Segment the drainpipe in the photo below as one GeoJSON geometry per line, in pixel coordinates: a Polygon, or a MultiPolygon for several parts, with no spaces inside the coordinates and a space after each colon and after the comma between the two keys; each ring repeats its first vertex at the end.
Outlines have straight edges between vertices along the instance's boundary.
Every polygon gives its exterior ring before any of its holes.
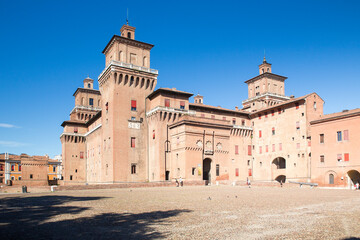
{"type": "Polygon", "coordinates": [[[169,152],[168,148],[169,150],[169,145],[168,134],[168,130],[169,128],[167,123],[167,131],[166,135],[167,135],[165,143],[165,160],[164,164],[165,168],[165,181],[166,179],[166,170],[167,166],[166,163],[167,157],[167,153],[169,152]]]}

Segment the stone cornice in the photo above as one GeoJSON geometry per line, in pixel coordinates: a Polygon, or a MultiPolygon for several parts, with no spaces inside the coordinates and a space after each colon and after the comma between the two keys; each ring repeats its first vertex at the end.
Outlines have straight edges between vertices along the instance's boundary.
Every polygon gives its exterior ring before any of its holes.
{"type": "Polygon", "coordinates": [[[277,75],[272,73],[266,72],[262,74],[250,79],[244,82],[248,84],[255,81],[259,79],[266,78],[282,81],[284,81],[288,78],[280,75],[277,75]]]}
{"type": "Polygon", "coordinates": [[[150,50],[154,47],[154,45],[143,42],[142,42],[128,38],[122,37],[123,36],[114,35],[109,42],[102,52],[104,54],[106,54],[113,44],[117,41],[121,43],[145,49],[150,50]]]}

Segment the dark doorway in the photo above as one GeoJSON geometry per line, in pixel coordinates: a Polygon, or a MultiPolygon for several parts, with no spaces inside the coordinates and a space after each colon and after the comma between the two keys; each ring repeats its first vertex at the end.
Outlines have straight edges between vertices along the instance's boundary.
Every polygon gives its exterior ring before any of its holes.
{"type": "Polygon", "coordinates": [[[333,174],[329,174],[329,184],[334,184],[334,175],[333,174]]]}
{"type": "Polygon", "coordinates": [[[279,182],[280,184],[280,182],[285,183],[286,179],[286,176],[284,175],[280,175],[276,177],[275,180],[279,182]]]}
{"type": "Polygon", "coordinates": [[[356,170],[351,170],[347,172],[347,173],[351,180],[354,185],[357,183],[360,183],[360,173],[356,170]]]}
{"type": "Polygon", "coordinates": [[[170,171],[166,171],[166,173],[165,180],[169,180],[169,177],[170,171]]]}
{"type": "Polygon", "coordinates": [[[203,160],[203,180],[207,181],[206,184],[206,185],[210,183],[211,183],[211,159],[207,158],[203,160]]]}
{"type": "Polygon", "coordinates": [[[280,157],[276,158],[275,158],[272,163],[273,164],[275,164],[277,169],[285,169],[286,167],[286,160],[284,158],[280,157]]]}

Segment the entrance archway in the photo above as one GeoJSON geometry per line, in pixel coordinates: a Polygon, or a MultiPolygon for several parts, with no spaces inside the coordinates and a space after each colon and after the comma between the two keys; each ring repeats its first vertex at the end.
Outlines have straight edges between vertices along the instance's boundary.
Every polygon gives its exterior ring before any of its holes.
{"type": "Polygon", "coordinates": [[[281,157],[279,157],[275,158],[272,162],[272,164],[276,165],[276,168],[279,169],[285,169],[286,167],[286,161],[285,159],[281,157]]]}
{"type": "Polygon", "coordinates": [[[360,175],[359,171],[355,170],[351,170],[347,172],[348,175],[354,185],[359,182],[360,184],[360,175]]]}
{"type": "Polygon", "coordinates": [[[275,180],[279,182],[280,184],[280,182],[285,183],[286,179],[286,176],[284,175],[280,175],[276,177],[275,180]]]}
{"type": "Polygon", "coordinates": [[[203,161],[203,180],[206,180],[207,181],[206,185],[207,184],[211,182],[211,164],[212,160],[209,158],[205,158],[203,161]]]}

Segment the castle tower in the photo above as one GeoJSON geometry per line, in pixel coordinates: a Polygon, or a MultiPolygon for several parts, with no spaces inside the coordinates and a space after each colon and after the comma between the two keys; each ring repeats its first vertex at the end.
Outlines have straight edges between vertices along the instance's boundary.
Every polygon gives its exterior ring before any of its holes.
{"type": "Polygon", "coordinates": [[[117,35],[113,36],[103,51],[105,58],[106,67],[98,78],[99,86],[102,98],[102,133],[103,147],[101,169],[104,182],[137,181],[145,181],[149,179],[148,173],[147,154],[147,140],[148,128],[145,115],[146,113],[145,104],[146,98],[155,88],[157,81],[158,70],[150,69],[150,52],[154,45],[135,40],[135,27],[124,25],[121,29],[121,36],[117,35]]]}
{"type": "Polygon", "coordinates": [[[285,86],[284,82],[288,78],[283,76],[277,75],[272,73],[271,64],[267,62],[264,56],[263,63],[259,65],[259,75],[244,82],[248,85],[248,99],[243,101],[243,109],[251,112],[270,106],[277,105],[275,104],[291,99],[285,95],[285,86]]]}

